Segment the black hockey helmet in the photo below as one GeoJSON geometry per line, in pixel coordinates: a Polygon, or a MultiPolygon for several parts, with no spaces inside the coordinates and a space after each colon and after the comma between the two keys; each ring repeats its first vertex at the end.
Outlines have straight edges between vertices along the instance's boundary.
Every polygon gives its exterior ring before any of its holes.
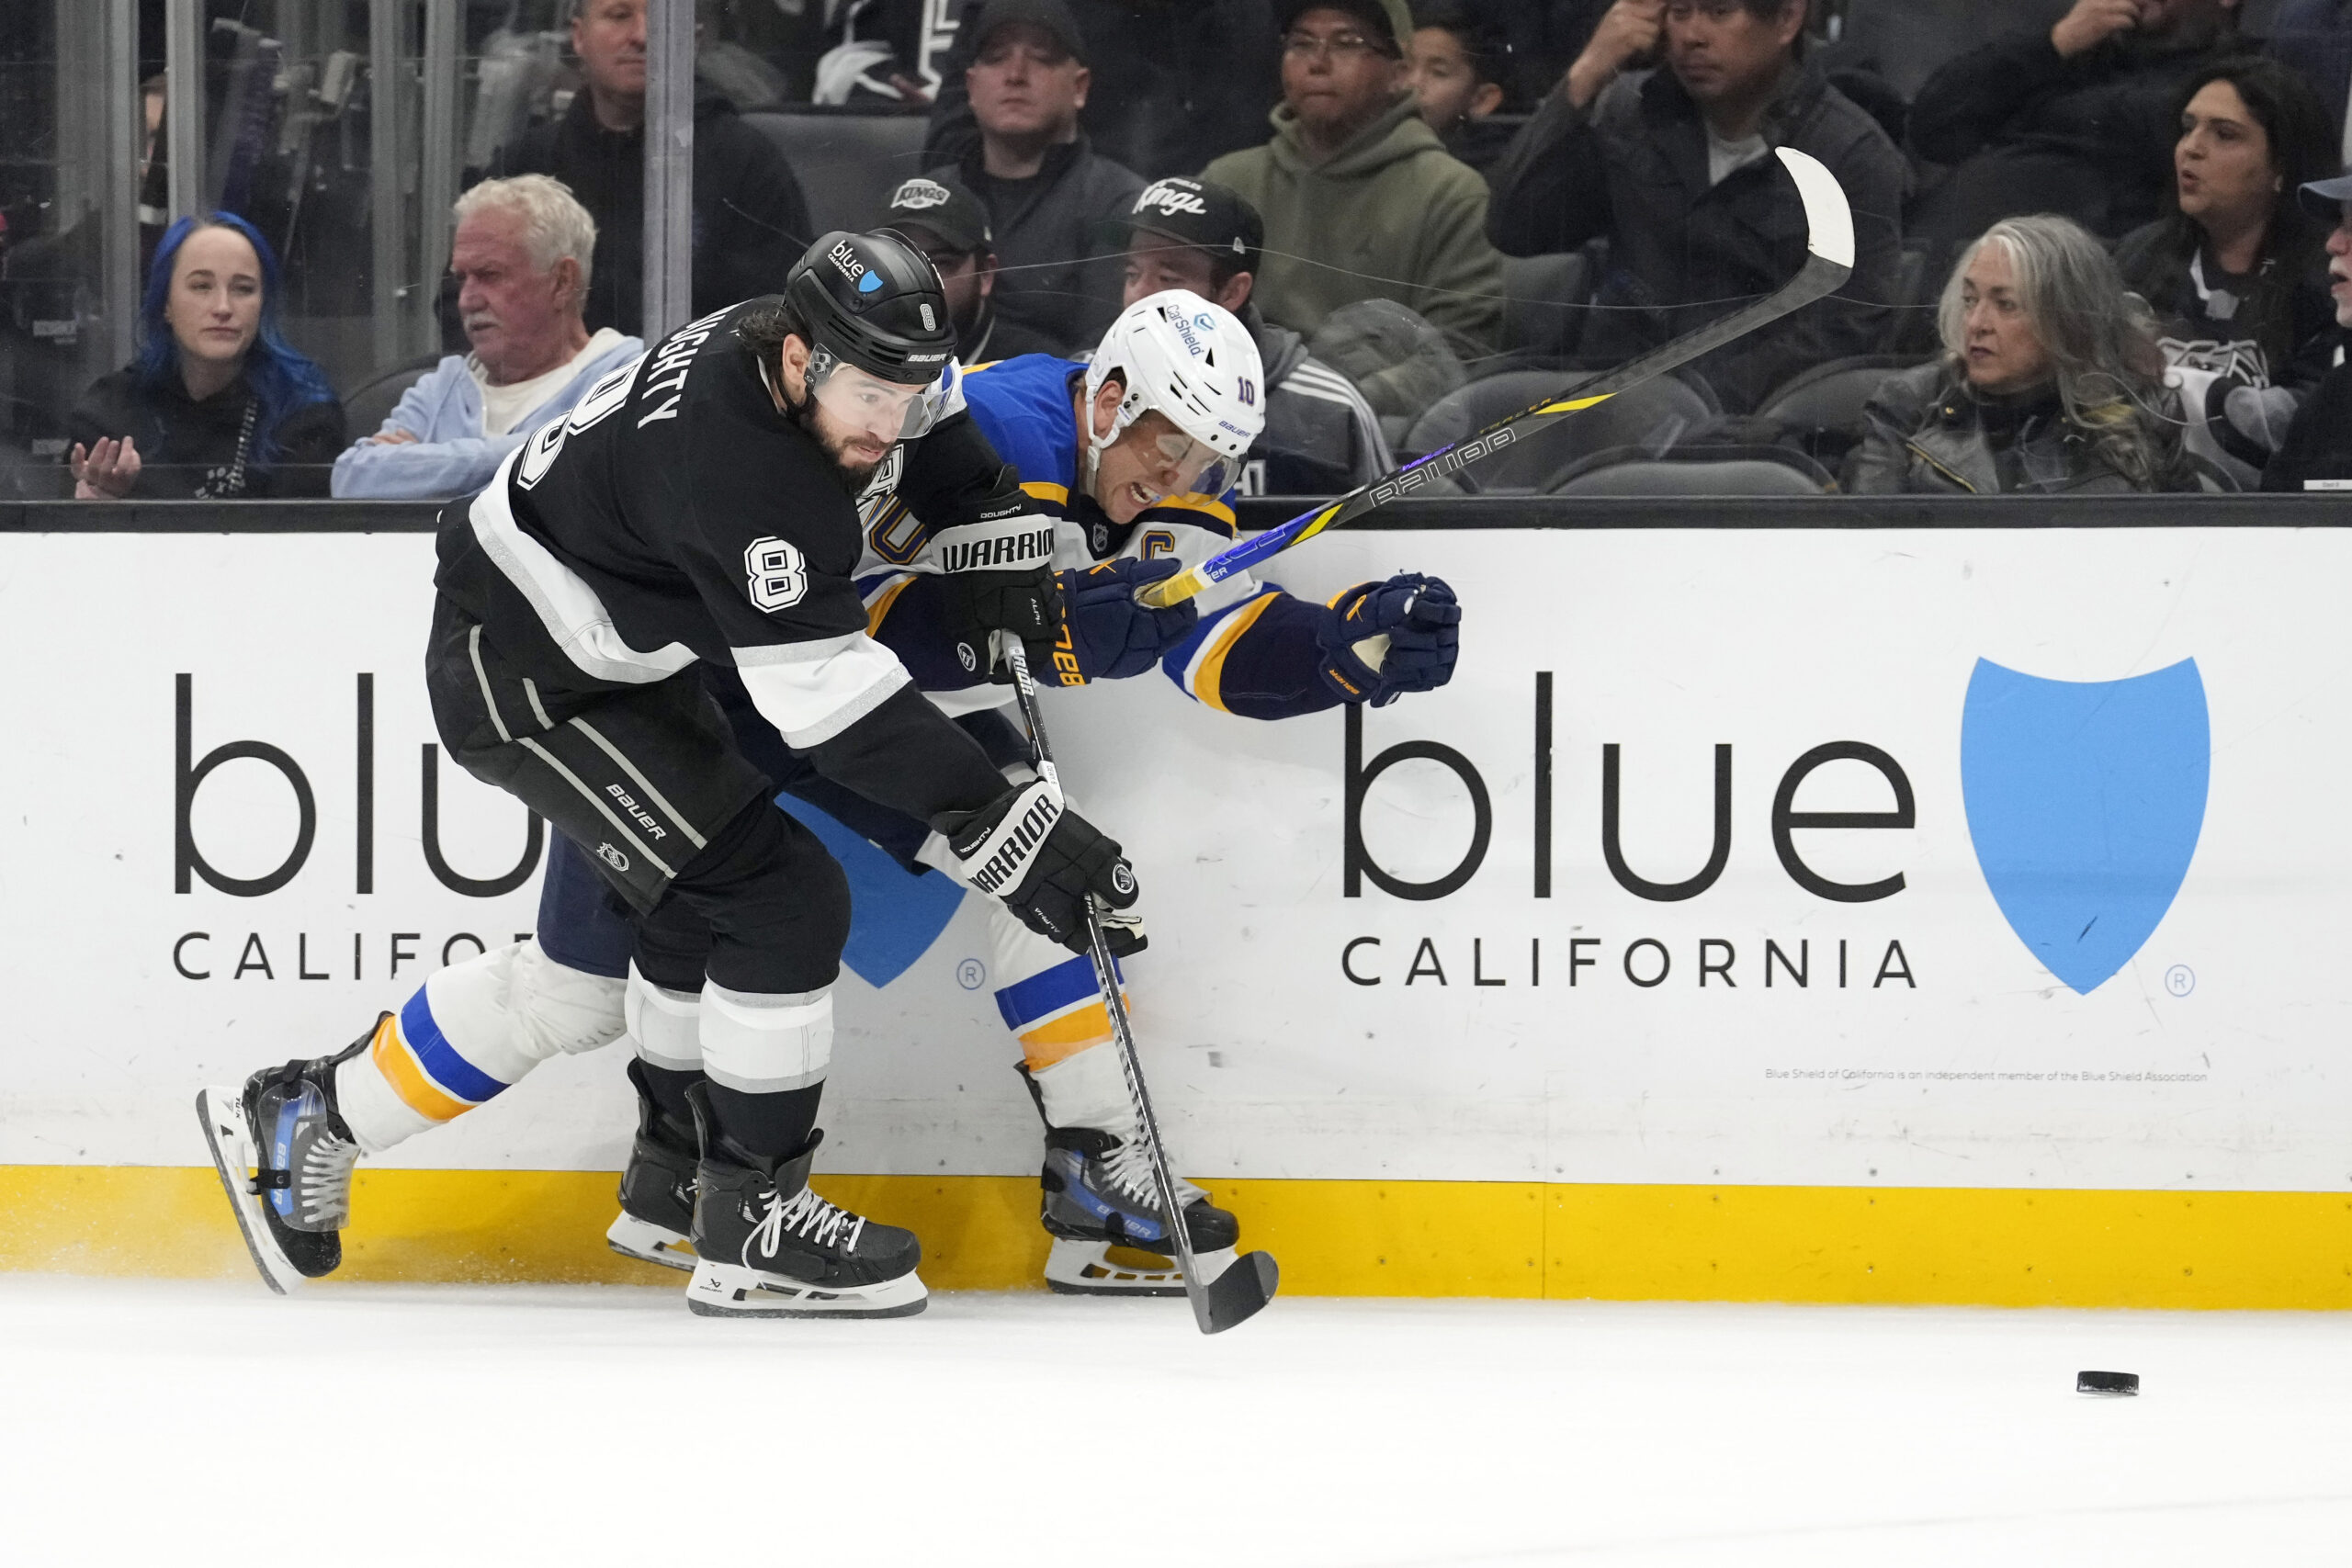
{"type": "Polygon", "coordinates": [[[879,378],[901,385],[926,385],[940,376],[957,343],[943,286],[930,260],[902,235],[888,229],[866,232],[832,231],[814,242],[788,274],[785,292],[788,303],[808,326],[815,346],[879,378]]]}

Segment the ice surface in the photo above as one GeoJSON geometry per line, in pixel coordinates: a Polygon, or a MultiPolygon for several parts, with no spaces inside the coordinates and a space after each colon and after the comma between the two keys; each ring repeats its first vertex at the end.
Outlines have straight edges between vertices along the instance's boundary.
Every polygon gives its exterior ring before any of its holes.
{"type": "Polygon", "coordinates": [[[0,1277],[0,1562],[17,1564],[605,1563],[880,1564],[1546,1565],[2283,1564],[2352,1562],[2352,1317],[1280,1299],[1260,1319],[1215,1340],[1198,1337],[1182,1303],[1078,1301],[1036,1294],[936,1296],[924,1317],[880,1324],[709,1323],[665,1289],[329,1287],[281,1302],[259,1287],[0,1277]],[[2142,1398],[2096,1401],[2072,1392],[2077,1370],[2140,1371],[2142,1398]]]}

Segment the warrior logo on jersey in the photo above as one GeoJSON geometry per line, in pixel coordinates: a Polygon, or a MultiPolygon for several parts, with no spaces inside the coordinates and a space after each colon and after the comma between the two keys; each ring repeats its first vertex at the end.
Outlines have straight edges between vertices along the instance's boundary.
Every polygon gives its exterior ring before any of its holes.
{"type": "Polygon", "coordinates": [[[771,535],[755,540],[747,547],[744,555],[751,600],[763,612],[775,613],[798,604],[808,587],[805,555],[796,545],[771,535]]]}

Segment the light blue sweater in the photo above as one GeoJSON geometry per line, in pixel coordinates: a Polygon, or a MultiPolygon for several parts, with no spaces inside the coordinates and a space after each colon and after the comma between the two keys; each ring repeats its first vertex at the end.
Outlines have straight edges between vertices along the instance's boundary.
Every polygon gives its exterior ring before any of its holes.
{"type": "Polygon", "coordinates": [[[362,439],[343,452],[334,463],[331,494],[341,499],[445,499],[466,495],[485,486],[507,454],[518,447],[535,428],[566,413],[598,378],[643,354],[644,346],[637,337],[627,337],[592,360],[553,395],[502,436],[484,435],[482,395],[462,355],[448,355],[406,391],[378,434],[402,429],[419,437],[414,443],[379,444],[362,439]]]}

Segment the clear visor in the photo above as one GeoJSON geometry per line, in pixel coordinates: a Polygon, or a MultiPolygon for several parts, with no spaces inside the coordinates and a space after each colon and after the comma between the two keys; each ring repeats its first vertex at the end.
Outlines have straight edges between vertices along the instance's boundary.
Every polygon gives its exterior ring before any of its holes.
{"type": "Polygon", "coordinates": [[[915,386],[882,379],[822,350],[811,357],[808,377],[808,393],[832,424],[885,445],[918,438],[927,433],[936,421],[936,405],[929,394],[936,380],[915,386]]]}
{"type": "Polygon", "coordinates": [[[1140,444],[1139,454],[1147,464],[1147,481],[1164,494],[1196,493],[1216,496],[1230,487],[1231,461],[1214,446],[1170,428],[1155,418],[1148,427],[1129,432],[1140,444]]]}

